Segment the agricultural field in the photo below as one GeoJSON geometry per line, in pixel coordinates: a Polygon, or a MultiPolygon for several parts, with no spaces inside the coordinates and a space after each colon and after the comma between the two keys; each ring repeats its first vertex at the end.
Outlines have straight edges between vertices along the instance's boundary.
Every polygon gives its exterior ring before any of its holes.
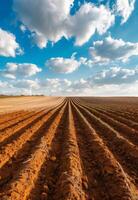
{"type": "Polygon", "coordinates": [[[62,98],[60,97],[17,97],[7,98],[0,98],[0,200],[138,200],[138,98],[122,97],[123,98],[75,97],[62,98]]]}

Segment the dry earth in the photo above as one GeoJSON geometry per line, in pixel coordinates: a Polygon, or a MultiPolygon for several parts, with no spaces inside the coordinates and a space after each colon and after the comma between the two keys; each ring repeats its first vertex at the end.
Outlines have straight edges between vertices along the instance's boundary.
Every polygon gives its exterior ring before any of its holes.
{"type": "Polygon", "coordinates": [[[10,111],[21,110],[21,109],[24,110],[43,107],[47,107],[47,108],[54,105],[58,104],[60,98],[61,101],[64,98],[54,97],[50,97],[44,96],[46,97],[40,96],[34,96],[30,97],[28,96],[22,97],[18,96],[20,97],[8,97],[0,98],[0,113],[4,112],[8,112],[9,113],[10,111]]]}
{"type": "Polygon", "coordinates": [[[19,98],[4,98],[0,99],[0,188],[0,200],[138,200],[138,98],[81,98],[39,97],[21,97],[19,98]]]}

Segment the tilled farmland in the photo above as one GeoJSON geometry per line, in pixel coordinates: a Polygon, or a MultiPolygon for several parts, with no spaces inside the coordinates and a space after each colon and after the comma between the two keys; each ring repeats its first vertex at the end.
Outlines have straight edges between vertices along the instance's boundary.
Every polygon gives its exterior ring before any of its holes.
{"type": "MultiPolygon", "coordinates": [[[[0,200],[138,200],[138,98],[80,98],[55,98],[55,103],[45,102],[42,99],[38,106],[29,109],[30,103],[27,109],[23,108],[0,113],[0,200]]],[[[32,104],[38,104],[35,99],[32,104]]]]}

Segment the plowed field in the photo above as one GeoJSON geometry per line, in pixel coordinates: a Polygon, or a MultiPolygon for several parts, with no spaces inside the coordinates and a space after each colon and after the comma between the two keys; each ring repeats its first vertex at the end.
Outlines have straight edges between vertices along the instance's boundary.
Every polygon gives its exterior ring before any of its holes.
{"type": "Polygon", "coordinates": [[[138,98],[87,98],[76,97],[60,98],[46,98],[44,97],[32,99],[28,97],[24,105],[22,97],[16,101],[12,99],[6,104],[6,99],[0,100],[0,185],[0,200],[138,200],[138,98]]]}

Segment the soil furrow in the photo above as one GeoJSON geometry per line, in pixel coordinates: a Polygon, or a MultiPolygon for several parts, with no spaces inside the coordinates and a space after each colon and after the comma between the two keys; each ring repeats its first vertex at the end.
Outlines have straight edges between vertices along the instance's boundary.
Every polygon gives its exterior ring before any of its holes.
{"type": "MultiPolygon", "coordinates": [[[[84,151],[87,152],[89,156],[89,160],[88,161],[86,161],[91,163],[91,167],[88,171],[93,171],[93,183],[90,188],[92,191],[92,187],[93,189],[94,199],[98,200],[103,199],[114,199],[118,200],[123,199],[134,199],[131,190],[130,182],[128,178],[119,164],[113,156],[112,154],[104,144],[102,140],[97,134],[90,124],[84,116],[76,106],[74,106],[74,114],[76,115],[79,127],[78,136],[80,138],[80,142],[81,142],[85,141],[83,145],[88,149],[84,151]],[[100,190],[96,194],[96,189],[100,190]],[[94,192],[95,189],[95,193],[94,192]]],[[[92,172],[89,172],[89,176],[90,174],[92,172]]]]}
{"type": "Polygon", "coordinates": [[[3,125],[4,125],[10,122],[10,121],[14,121],[15,120],[19,117],[24,116],[22,115],[28,114],[28,111],[21,110],[21,111],[16,112],[18,111],[15,112],[6,114],[0,115],[0,128],[2,124],[3,125]]]}
{"type": "Polygon", "coordinates": [[[96,110],[103,113],[104,114],[105,114],[110,117],[118,121],[118,122],[122,122],[120,123],[127,125],[129,127],[138,131],[138,123],[135,122],[131,120],[121,116],[119,114],[117,115],[103,109],[99,109],[97,108],[96,110]]]}
{"type": "Polygon", "coordinates": [[[19,126],[21,122],[22,123],[26,120],[27,120],[31,117],[36,115],[38,113],[42,111],[40,109],[38,112],[32,111],[27,113],[27,114],[20,116],[13,120],[12,120],[8,123],[4,124],[0,126],[0,132],[1,134],[7,130],[11,128],[16,127],[18,124],[19,126]]]}
{"type": "Polygon", "coordinates": [[[42,116],[36,117],[36,119],[31,123],[33,123],[31,127],[30,125],[26,128],[28,129],[22,130],[22,131],[19,137],[19,134],[17,138],[13,138],[13,140],[9,143],[1,148],[0,155],[0,167],[2,167],[16,152],[25,144],[27,140],[32,137],[35,132],[40,131],[39,129],[42,128],[43,131],[43,124],[46,123],[49,118],[50,117],[56,112],[55,108],[53,111],[49,111],[48,113],[44,113],[44,115],[42,116]]]}
{"type": "Polygon", "coordinates": [[[105,109],[107,108],[103,108],[106,110],[110,113],[115,115],[118,116],[123,117],[125,119],[132,121],[134,123],[138,123],[138,118],[136,114],[137,113],[134,113],[130,111],[131,112],[125,112],[125,109],[118,109],[114,108],[116,109],[111,108],[105,109]]]}
{"type": "Polygon", "coordinates": [[[0,200],[138,200],[138,98],[120,97],[69,97],[65,98],[57,97],[32,97],[8,98],[4,100],[0,100],[1,104],[0,107],[1,111],[0,116],[0,200]]]}
{"type": "Polygon", "coordinates": [[[11,113],[6,113],[0,114],[0,125],[4,123],[8,122],[13,119],[17,119],[15,118],[23,114],[29,112],[24,110],[20,110],[18,111],[14,111],[11,113]]]}
{"type": "MultiPolygon", "coordinates": [[[[45,114],[45,113],[50,111],[51,110],[52,110],[57,107],[55,105],[54,107],[50,107],[47,109],[43,110],[43,108],[41,111],[41,109],[35,114],[31,117],[30,117],[27,119],[22,121],[22,123],[17,124],[17,126],[12,127],[14,128],[9,128],[4,131],[4,132],[0,134],[0,148],[7,144],[11,142],[22,134],[26,129],[30,127],[35,123],[36,123],[37,119],[38,117],[38,119],[42,118],[45,114]]],[[[62,103],[57,106],[59,106],[63,104],[65,102],[62,102],[62,103]]]]}
{"type": "Polygon", "coordinates": [[[70,102],[63,116],[62,120],[58,129],[56,132],[55,138],[53,140],[51,150],[49,154],[49,160],[46,160],[41,169],[38,179],[34,188],[30,195],[29,199],[34,200],[40,199],[55,200],[59,200],[57,199],[64,200],[75,200],[73,199],[81,200],[86,199],[85,197],[85,193],[83,192],[82,179],[82,172],[78,147],[77,144],[75,133],[75,129],[70,106],[70,102]],[[66,131],[62,128],[66,126],[66,131]]]}
{"type": "Polygon", "coordinates": [[[28,197],[32,188],[33,188],[39,173],[44,162],[48,157],[51,147],[52,141],[56,133],[57,129],[59,125],[65,109],[66,105],[64,105],[50,126],[46,131],[46,133],[44,129],[44,134],[42,138],[41,139],[40,144],[34,147],[35,148],[35,152],[31,155],[27,162],[26,162],[21,170],[15,174],[14,179],[4,188],[4,192],[1,195],[1,199],[3,200],[7,198],[9,200],[26,200],[28,197]]]}
{"type": "Polygon", "coordinates": [[[14,153],[5,164],[0,170],[0,185],[1,189],[4,188],[7,183],[13,178],[15,171],[19,169],[26,161],[30,155],[31,154],[33,154],[34,148],[38,143],[39,145],[42,135],[43,137],[44,131],[44,130],[46,131],[49,127],[52,122],[58,113],[60,109],[59,107],[58,109],[52,112],[47,114],[32,127],[31,128],[27,130],[27,136],[24,141],[24,142],[19,150],[17,149],[16,148],[14,153]]]}
{"type": "Polygon", "coordinates": [[[136,110],[136,106],[132,105],[127,108],[127,105],[121,103],[121,107],[118,102],[118,104],[114,104],[112,105],[111,103],[112,101],[105,105],[104,103],[100,102],[100,104],[98,104],[98,102],[93,103],[93,101],[88,101],[81,98],[77,99],[79,98],[74,98],[76,102],[81,103],[85,105],[88,105],[89,107],[98,108],[104,110],[105,110],[116,115],[116,116],[120,116],[125,117],[123,118],[133,121],[131,122],[135,122],[138,123],[138,114],[136,110]],[[133,106],[134,108],[132,109],[131,107],[133,106]]]}
{"type": "Polygon", "coordinates": [[[67,119],[65,124],[66,128],[64,132],[64,141],[63,150],[61,158],[61,163],[59,167],[59,176],[56,183],[55,188],[51,193],[53,197],[51,199],[51,195],[49,196],[48,200],[75,200],[73,199],[80,200],[86,200],[87,198],[85,191],[86,192],[87,177],[85,175],[82,168],[81,158],[79,152],[78,144],[77,143],[76,132],[74,123],[74,119],[72,113],[72,109],[69,101],[68,108],[67,119]]]}
{"type": "Polygon", "coordinates": [[[107,112],[111,112],[110,113],[115,115],[118,116],[118,115],[123,118],[131,121],[135,123],[138,123],[138,117],[137,119],[135,114],[132,115],[132,113],[128,113],[130,114],[123,112],[125,111],[119,111],[111,110],[111,109],[107,112]]]}
{"type": "Polygon", "coordinates": [[[29,200],[46,199],[53,199],[55,187],[56,187],[56,182],[58,181],[60,172],[59,173],[59,168],[62,163],[61,164],[61,160],[63,152],[63,146],[65,137],[64,134],[64,127],[66,123],[67,119],[67,113],[68,115],[67,109],[65,109],[59,125],[57,129],[54,137],[52,141],[51,146],[48,157],[45,160],[38,175],[37,180],[28,198],[29,200]]]}
{"type": "Polygon", "coordinates": [[[113,129],[106,123],[104,122],[99,118],[94,115],[85,108],[79,106],[80,110],[82,111],[84,115],[92,126],[97,132],[104,141],[105,143],[109,148],[120,163],[123,167],[125,170],[127,167],[127,173],[131,176],[132,176],[136,183],[138,184],[138,167],[137,169],[138,163],[138,150],[136,146],[132,145],[129,141],[125,139],[117,132],[113,129]]]}
{"type": "Polygon", "coordinates": [[[24,131],[30,127],[31,127],[32,124],[36,123],[37,119],[37,118],[41,118],[42,117],[47,113],[49,112],[49,110],[45,111],[47,110],[37,113],[39,114],[34,115],[28,119],[24,121],[20,124],[15,127],[7,129],[5,132],[1,133],[0,138],[0,151],[2,147],[3,149],[3,146],[11,142],[21,135],[24,131]]]}
{"type": "Polygon", "coordinates": [[[106,114],[103,114],[102,112],[95,110],[97,109],[90,108],[87,106],[83,105],[83,107],[84,107],[92,113],[103,121],[107,123],[116,130],[124,137],[129,140],[135,145],[138,145],[138,131],[135,131],[137,130],[131,128],[124,124],[118,121],[117,121],[106,114]]]}
{"type": "Polygon", "coordinates": [[[112,118],[113,119],[117,120],[117,121],[122,123],[123,124],[124,124],[133,129],[138,130],[138,123],[131,119],[127,119],[125,115],[125,117],[120,115],[119,112],[115,112],[115,110],[113,113],[113,111],[103,107],[99,108],[95,107],[94,108],[92,104],[86,104],[88,103],[83,104],[85,103],[79,101],[79,103],[83,105],[88,105],[86,106],[90,108],[88,109],[95,109],[95,110],[100,112],[101,113],[105,114],[107,116],[112,118]]]}

